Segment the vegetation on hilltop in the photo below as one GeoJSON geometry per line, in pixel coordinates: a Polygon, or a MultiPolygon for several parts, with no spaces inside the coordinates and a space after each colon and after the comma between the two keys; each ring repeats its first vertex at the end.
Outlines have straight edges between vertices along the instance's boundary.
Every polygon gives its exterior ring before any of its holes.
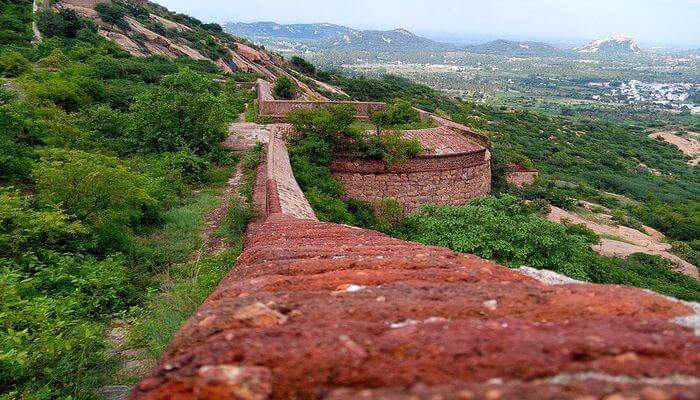
{"type": "MultiPolygon", "coordinates": [[[[418,141],[406,139],[396,132],[386,132],[382,134],[370,134],[354,127],[354,110],[348,107],[339,106],[315,110],[298,110],[289,116],[289,120],[300,134],[288,138],[290,159],[297,180],[320,219],[333,222],[354,225],[358,223],[348,207],[358,206],[357,202],[348,203],[341,200],[344,192],[343,186],[333,178],[329,168],[333,155],[338,153],[370,159],[380,159],[390,165],[404,162],[422,152],[422,147],[418,141]]],[[[397,120],[406,124],[409,120],[397,120]]]]}

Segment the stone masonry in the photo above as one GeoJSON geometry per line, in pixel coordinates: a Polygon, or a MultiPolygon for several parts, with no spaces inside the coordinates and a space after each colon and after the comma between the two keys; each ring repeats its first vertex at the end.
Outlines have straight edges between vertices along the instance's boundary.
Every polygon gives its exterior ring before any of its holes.
{"type": "Polygon", "coordinates": [[[555,277],[552,272],[509,269],[471,255],[459,254],[446,249],[405,242],[376,232],[296,217],[282,208],[279,176],[268,166],[259,170],[267,185],[255,185],[260,221],[250,226],[245,250],[228,276],[173,339],[153,373],[137,385],[130,397],[134,400],[277,400],[296,399],[347,400],[520,400],[584,400],[690,400],[700,398],[700,307],[634,288],[592,285],[555,277]]]}
{"type": "Polygon", "coordinates": [[[472,143],[459,134],[443,127],[427,129],[403,132],[405,137],[419,140],[424,148],[424,152],[418,157],[391,167],[379,161],[334,157],[331,167],[334,178],[344,185],[347,197],[370,202],[377,202],[387,198],[391,198],[403,204],[407,212],[414,212],[424,204],[445,205],[464,205],[472,199],[490,193],[491,184],[490,153],[483,147],[472,143]]]}

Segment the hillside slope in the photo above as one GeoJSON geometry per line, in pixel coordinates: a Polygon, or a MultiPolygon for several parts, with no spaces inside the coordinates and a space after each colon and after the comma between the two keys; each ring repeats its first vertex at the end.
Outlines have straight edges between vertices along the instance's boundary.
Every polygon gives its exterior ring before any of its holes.
{"type": "Polygon", "coordinates": [[[95,22],[99,28],[99,35],[113,41],[134,56],[142,57],[156,55],[174,59],[183,57],[202,62],[212,62],[223,72],[229,74],[241,71],[255,74],[273,82],[282,74],[293,80],[302,91],[301,96],[305,98],[324,99],[322,95],[316,92],[299,79],[287,73],[288,63],[284,58],[255,45],[248,41],[225,33],[219,24],[205,23],[189,16],[172,12],[157,4],[141,0],[134,0],[116,3],[109,0],[63,0],[56,3],[54,7],[58,10],[69,9],[95,22]]]}

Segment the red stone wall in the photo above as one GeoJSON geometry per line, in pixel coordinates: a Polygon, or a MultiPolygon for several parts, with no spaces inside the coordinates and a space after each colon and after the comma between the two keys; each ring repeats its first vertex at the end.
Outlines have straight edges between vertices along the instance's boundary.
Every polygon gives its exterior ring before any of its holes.
{"type": "Polygon", "coordinates": [[[359,159],[337,159],[330,165],[334,178],[343,184],[348,197],[371,202],[376,202],[390,197],[403,204],[409,212],[414,211],[426,204],[445,205],[464,205],[472,199],[490,193],[491,183],[491,173],[488,153],[485,149],[473,153],[444,156],[422,157],[410,160],[406,163],[389,168],[382,162],[359,159]]]}
{"type": "Polygon", "coordinates": [[[481,399],[505,400],[618,399],[700,399],[700,340],[697,321],[700,305],[686,304],[635,288],[582,284],[562,279],[541,279],[539,275],[505,268],[475,256],[391,238],[377,232],[293,217],[285,212],[278,177],[266,176],[261,167],[255,195],[261,219],[249,228],[245,249],[227,277],[173,338],[154,371],[133,389],[131,400],[210,400],[233,399],[262,400],[310,399],[336,400],[481,399]]]}
{"type": "Polygon", "coordinates": [[[356,112],[356,117],[362,119],[368,119],[376,112],[386,108],[386,103],[370,102],[338,101],[333,102],[321,101],[278,100],[274,99],[271,94],[271,86],[269,82],[262,80],[258,80],[258,99],[259,115],[263,117],[283,118],[293,111],[300,109],[315,109],[337,105],[349,105],[355,108],[356,112]]]}

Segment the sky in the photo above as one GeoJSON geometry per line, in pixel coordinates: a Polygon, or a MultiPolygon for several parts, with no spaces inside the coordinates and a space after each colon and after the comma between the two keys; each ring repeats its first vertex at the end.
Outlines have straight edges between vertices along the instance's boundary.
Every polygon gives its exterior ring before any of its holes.
{"type": "Polygon", "coordinates": [[[349,26],[358,29],[385,29],[403,28],[437,40],[456,42],[475,42],[500,38],[516,40],[544,40],[556,43],[575,43],[620,34],[630,35],[645,45],[662,45],[700,49],[700,0],[310,0],[247,0],[241,1],[219,0],[154,0],[174,11],[186,13],[208,22],[243,22],[272,21],[280,23],[305,23],[326,22],[349,26]]]}

